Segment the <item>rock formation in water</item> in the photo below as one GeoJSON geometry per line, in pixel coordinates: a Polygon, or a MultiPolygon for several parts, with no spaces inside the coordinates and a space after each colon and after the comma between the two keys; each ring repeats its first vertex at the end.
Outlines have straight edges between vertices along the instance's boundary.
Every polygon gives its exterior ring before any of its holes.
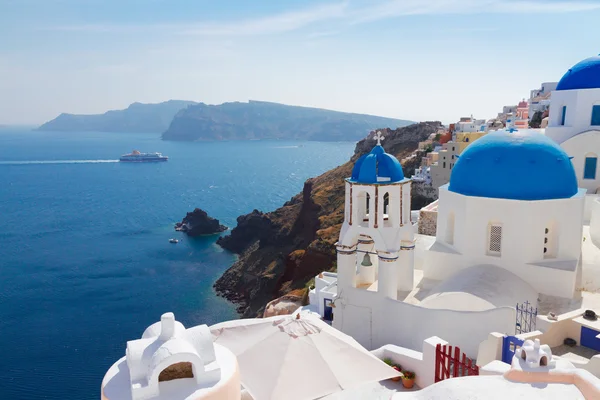
{"type": "Polygon", "coordinates": [[[174,118],[168,129],[161,137],[165,140],[192,141],[215,140],[237,140],[270,139],[332,141],[357,141],[379,126],[389,126],[398,127],[408,125],[410,121],[380,117],[369,115],[339,112],[314,108],[294,106],[258,101],[225,103],[220,105],[209,105],[200,103],[180,111],[174,118]]]}
{"type": "Polygon", "coordinates": [[[220,224],[218,220],[211,217],[202,209],[196,208],[193,212],[188,212],[181,222],[175,223],[175,230],[184,232],[189,236],[198,236],[215,234],[227,230],[227,227],[220,224]]]}
{"type": "MultiPolygon", "coordinates": [[[[311,279],[320,272],[326,270],[335,270],[336,255],[334,245],[338,238],[344,214],[344,179],[350,176],[355,161],[362,155],[370,151],[375,143],[372,131],[368,137],[358,142],[353,156],[350,161],[317,177],[306,181],[302,191],[274,212],[265,213],[255,210],[251,213],[238,218],[238,223],[229,236],[219,238],[218,242],[223,248],[239,254],[239,258],[215,283],[216,292],[238,305],[238,312],[245,317],[261,316],[268,302],[285,295],[304,296],[311,279]]],[[[423,122],[394,130],[382,129],[385,139],[382,143],[386,151],[401,160],[418,148],[418,143],[442,127],[441,122],[423,122]]]]}

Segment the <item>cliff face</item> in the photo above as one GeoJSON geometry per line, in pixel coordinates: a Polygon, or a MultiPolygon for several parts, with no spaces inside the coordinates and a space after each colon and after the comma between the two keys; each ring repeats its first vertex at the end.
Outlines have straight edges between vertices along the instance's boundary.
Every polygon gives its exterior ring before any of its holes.
{"type": "Polygon", "coordinates": [[[38,129],[48,131],[87,131],[110,132],[133,133],[159,133],[164,131],[169,125],[174,116],[182,109],[188,106],[196,103],[190,101],[170,100],[165,102],[156,104],[151,104],[133,103],[127,109],[109,111],[103,114],[89,115],[61,114],[56,118],[40,126],[38,129]]]}
{"type": "Polygon", "coordinates": [[[165,140],[191,141],[214,140],[236,140],[271,139],[337,141],[358,140],[378,126],[391,126],[398,127],[408,125],[410,121],[400,120],[360,114],[347,113],[314,108],[294,106],[259,101],[225,103],[220,105],[209,105],[201,103],[182,110],[177,114],[162,137],[165,140]]]}
{"type": "MultiPolygon", "coordinates": [[[[262,213],[256,210],[249,214],[238,218],[238,224],[230,235],[219,239],[218,243],[224,248],[239,254],[239,258],[214,285],[219,294],[238,304],[238,311],[245,317],[260,316],[267,302],[286,294],[301,295],[308,281],[321,271],[334,269],[336,256],[334,246],[338,238],[344,214],[344,179],[350,176],[355,161],[362,155],[370,151],[375,143],[371,134],[357,143],[355,152],[350,161],[317,177],[306,180],[303,190],[280,208],[272,212],[262,213]]],[[[423,122],[394,130],[382,129],[385,139],[382,143],[386,151],[400,159],[405,157],[415,150],[419,143],[442,126],[440,122],[423,122]]]]}

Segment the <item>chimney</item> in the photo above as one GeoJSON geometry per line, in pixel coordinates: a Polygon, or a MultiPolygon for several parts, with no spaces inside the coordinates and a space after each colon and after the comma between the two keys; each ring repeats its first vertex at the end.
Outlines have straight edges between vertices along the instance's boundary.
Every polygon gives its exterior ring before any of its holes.
{"type": "Polygon", "coordinates": [[[160,340],[168,340],[174,336],[175,324],[175,318],[173,312],[162,314],[161,319],[161,325],[160,340]]]}

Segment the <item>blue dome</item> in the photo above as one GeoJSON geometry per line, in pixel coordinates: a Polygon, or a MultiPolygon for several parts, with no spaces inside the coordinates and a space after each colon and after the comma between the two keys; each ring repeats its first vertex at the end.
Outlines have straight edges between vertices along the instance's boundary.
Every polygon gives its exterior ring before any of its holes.
{"type": "Polygon", "coordinates": [[[566,72],[558,83],[556,90],[592,89],[600,88],[600,56],[595,56],[581,61],[566,72]]]}
{"type": "Polygon", "coordinates": [[[452,169],[449,187],[450,191],[470,196],[519,200],[540,200],[570,198],[578,192],[577,178],[569,157],[562,148],[549,138],[539,132],[523,130],[512,133],[501,131],[491,133],[479,139],[465,149],[452,169]]]}
{"type": "Polygon", "coordinates": [[[355,164],[352,173],[351,181],[357,183],[384,183],[397,182],[403,180],[404,176],[400,162],[394,156],[387,154],[381,145],[376,145],[371,152],[359,158],[355,164]]]}

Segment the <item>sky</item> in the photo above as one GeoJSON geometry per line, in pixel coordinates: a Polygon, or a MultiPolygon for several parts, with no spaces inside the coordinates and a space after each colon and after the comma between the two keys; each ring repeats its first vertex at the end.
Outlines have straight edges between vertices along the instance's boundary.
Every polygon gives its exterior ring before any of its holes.
{"type": "Polygon", "coordinates": [[[485,119],[495,116],[504,105],[515,104],[544,81],[557,81],[575,62],[600,53],[600,0],[231,0],[0,0],[0,124],[40,124],[63,113],[90,114],[125,108],[132,102],[154,103],[173,99],[192,100],[212,104],[234,101],[261,100],[414,120],[439,120],[447,124],[469,115],[485,119]]]}

